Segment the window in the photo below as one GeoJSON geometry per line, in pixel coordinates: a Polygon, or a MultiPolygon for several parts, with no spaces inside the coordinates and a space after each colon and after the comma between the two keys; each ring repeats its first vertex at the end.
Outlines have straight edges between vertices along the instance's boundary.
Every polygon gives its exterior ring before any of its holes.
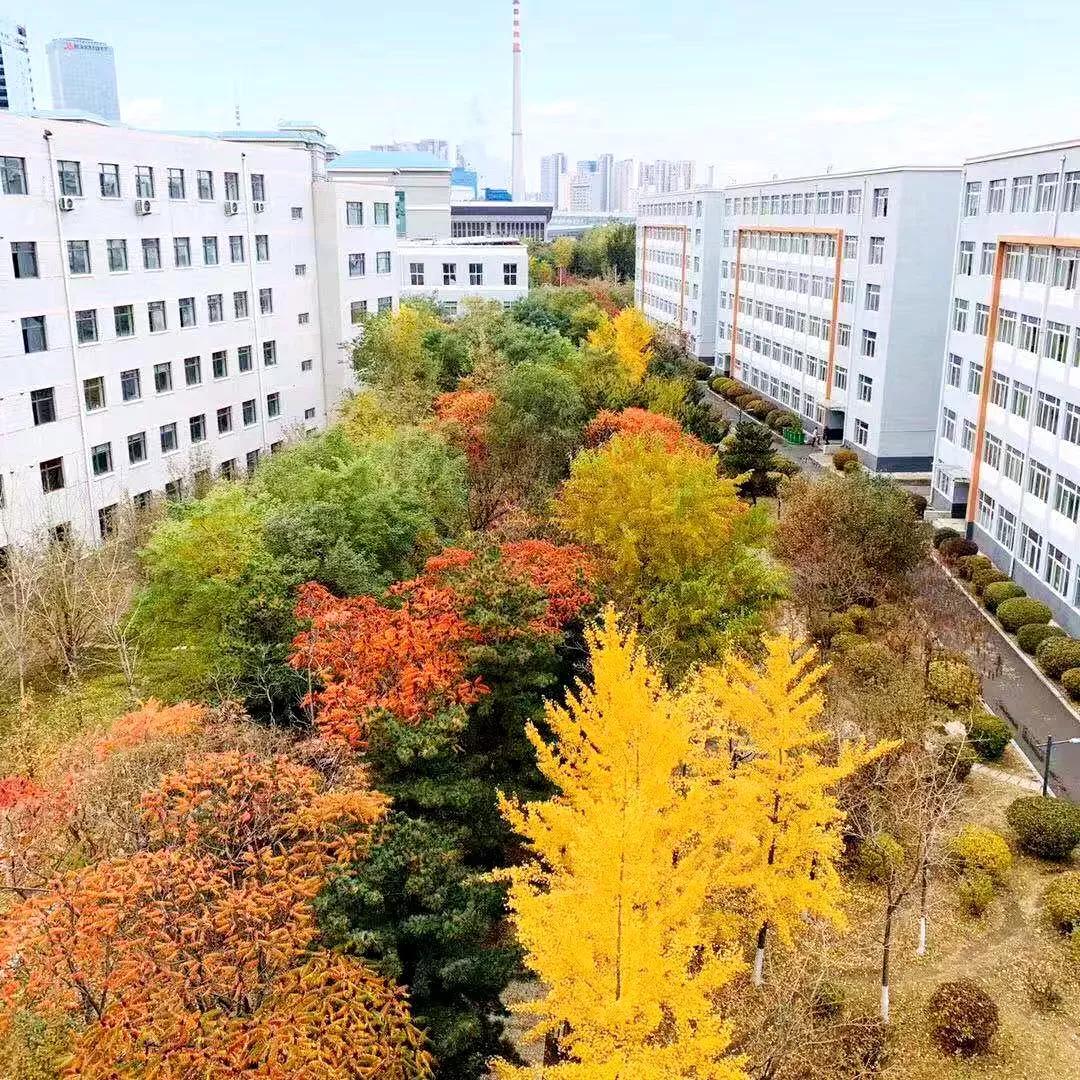
{"type": "Polygon", "coordinates": [[[252,199],[255,201],[265,201],[265,188],[264,175],[251,173],[251,185],[252,199]]]}
{"type": "Polygon", "coordinates": [[[951,442],[955,442],[955,432],[957,415],[955,411],[948,408],[943,408],[942,415],[940,433],[941,437],[946,440],[951,442]]]}
{"type": "Polygon", "coordinates": [[[125,402],[141,399],[141,377],[139,369],[130,369],[121,372],[121,382],[122,400],[125,402]]]}
{"type": "Polygon", "coordinates": [[[280,394],[277,392],[267,394],[267,416],[273,418],[280,416],[280,394]]]}
{"type": "Polygon", "coordinates": [[[389,224],[389,203],[385,202],[376,202],[373,204],[374,214],[374,224],[377,226],[382,225],[384,226],[389,224]]]}
{"type": "Polygon", "coordinates": [[[1024,458],[1022,452],[1011,444],[1005,444],[1003,461],[1001,469],[1002,475],[1018,484],[1022,481],[1024,458]]]}
{"type": "Polygon", "coordinates": [[[307,420],[315,419],[316,411],[314,407],[310,407],[304,410],[304,419],[307,420]]]}
{"type": "Polygon", "coordinates": [[[386,297],[379,297],[377,300],[377,311],[380,313],[392,310],[393,299],[390,295],[386,297]]]}
{"type": "Polygon", "coordinates": [[[27,188],[25,168],[25,160],[20,157],[2,156],[0,160],[0,189],[5,195],[20,194],[27,194],[27,188]]]}
{"type": "Polygon", "coordinates": [[[989,181],[988,190],[987,213],[999,213],[1004,211],[1005,207],[1006,180],[1003,178],[989,181]]]}
{"type": "Polygon", "coordinates": [[[1029,416],[1031,393],[1031,387],[1027,384],[1014,379],[1012,383],[1010,406],[1010,412],[1025,420],[1029,416]]]}
{"type": "Polygon", "coordinates": [[[993,273],[993,268],[996,252],[996,243],[992,242],[983,242],[980,251],[980,275],[989,275],[993,273]]]}
{"type": "Polygon", "coordinates": [[[1053,544],[1048,543],[1046,563],[1044,576],[1051,589],[1063,596],[1067,595],[1071,570],[1071,560],[1067,555],[1053,544]]]}
{"type": "Polygon", "coordinates": [[[1043,539],[1041,535],[1033,530],[1030,525],[1025,523],[1021,528],[1020,543],[1018,554],[1020,561],[1038,574],[1041,565],[1043,549],[1043,539]]]}
{"type": "Polygon", "coordinates": [[[864,329],[862,335],[862,355],[868,357],[874,357],[876,354],[876,346],[877,336],[876,332],[864,329]]]}
{"type": "Polygon", "coordinates": [[[270,260],[269,243],[269,238],[268,234],[256,234],[255,238],[256,244],[256,262],[266,262],[270,260]]]}
{"type": "MultiPolygon", "coordinates": [[[[850,346],[851,332],[851,328],[849,324],[838,323],[837,330],[837,344],[842,347],[846,347],[850,346]]],[[[786,315],[793,316],[793,312],[787,311],[786,315]]]]}
{"type": "Polygon", "coordinates": [[[348,266],[349,276],[364,276],[366,269],[366,258],[364,253],[353,253],[348,256],[348,266]]]}
{"type": "Polygon", "coordinates": [[[212,294],[207,297],[208,313],[208,320],[211,324],[223,321],[223,298],[222,294],[212,294]]]}
{"type": "Polygon", "coordinates": [[[1058,178],[1058,173],[1046,173],[1038,175],[1036,184],[1035,203],[1035,211],[1044,212],[1053,211],[1056,201],[1058,178]]]}
{"type": "Polygon", "coordinates": [[[92,447],[90,452],[92,472],[94,476],[101,476],[109,474],[113,471],[111,448],[111,443],[106,442],[92,447]]]}
{"type": "Polygon", "coordinates": [[[313,370],[313,360],[309,358],[301,361],[301,372],[309,372],[313,370]]]}
{"type": "Polygon", "coordinates": [[[977,429],[975,424],[970,419],[966,419],[962,422],[961,439],[961,448],[971,453],[974,449],[977,429]]]}
{"type": "Polygon", "coordinates": [[[968,182],[965,187],[964,210],[964,216],[974,216],[978,214],[981,195],[981,182],[968,182]]]}
{"type": "Polygon", "coordinates": [[[410,283],[414,286],[423,286],[425,274],[424,271],[424,263],[420,262],[410,262],[410,283]]]}
{"type": "Polygon", "coordinates": [[[406,217],[406,198],[404,190],[397,190],[395,193],[395,211],[396,231],[397,237],[403,237],[407,234],[406,217]]]}
{"type": "Polygon", "coordinates": [[[1006,376],[999,372],[995,372],[992,377],[990,400],[992,404],[1005,408],[1007,405],[1009,389],[1009,382],[1006,376]]]}
{"type": "Polygon", "coordinates": [[[180,326],[184,328],[196,326],[196,310],[194,297],[179,298],[178,303],[180,326]]]}
{"type": "Polygon", "coordinates": [[[1037,354],[1040,335],[1040,319],[1034,315],[1022,314],[1020,320],[1020,332],[1017,344],[1020,349],[1037,354]]]}
{"type": "Polygon", "coordinates": [[[46,328],[45,315],[24,317],[21,320],[21,326],[24,352],[28,354],[47,350],[46,328]]]}
{"type": "Polygon", "coordinates": [[[1065,416],[1062,431],[1062,438],[1073,444],[1080,444],[1080,407],[1071,403],[1066,403],[1065,416]]]}
{"type": "Polygon", "coordinates": [[[1002,450],[1002,440],[997,436],[987,433],[984,440],[983,460],[989,467],[1000,470],[1001,466],[1002,450]]]}
{"type": "Polygon", "coordinates": [[[310,322],[310,316],[308,312],[302,312],[297,315],[299,325],[308,325],[310,322]]]}
{"type": "Polygon", "coordinates": [[[361,226],[364,224],[363,217],[363,203],[358,201],[346,201],[346,224],[352,226],[361,226]]]}
{"type": "Polygon", "coordinates": [[[124,272],[128,270],[127,242],[123,239],[108,239],[106,243],[108,268],[110,272],[124,272]]]}
{"type": "Polygon", "coordinates": [[[75,161],[59,160],[57,164],[58,176],[58,189],[61,196],[81,196],[82,192],[80,164],[75,161]]]}
{"type": "Polygon", "coordinates": [[[89,241],[83,240],[67,241],[69,270],[72,275],[85,275],[91,273],[91,267],[89,241]]]}
{"type": "Polygon", "coordinates": [[[171,391],[173,388],[171,370],[171,362],[161,362],[154,365],[154,384],[156,393],[163,393],[171,391]]]}
{"type": "Polygon", "coordinates": [[[245,463],[246,471],[249,476],[253,474],[257,468],[259,460],[259,449],[254,449],[247,452],[245,458],[245,463]]]}
{"type": "Polygon", "coordinates": [[[222,462],[219,467],[219,475],[224,479],[229,480],[233,479],[236,473],[236,459],[234,458],[222,462]]]}
{"type": "Polygon", "coordinates": [[[294,264],[294,275],[298,277],[302,277],[306,275],[306,264],[294,264]]]}
{"type": "Polygon", "coordinates": [[[199,385],[202,381],[201,368],[201,358],[198,356],[189,357],[184,360],[185,382],[187,386],[199,385]]]}
{"type": "Polygon", "coordinates": [[[1012,213],[1027,212],[1030,206],[1032,183],[1032,176],[1013,177],[1011,192],[1011,204],[1010,208],[1012,213]]]}
{"type": "Polygon", "coordinates": [[[442,263],[442,269],[443,285],[451,285],[456,284],[457,279],[456,268],[456,263],[442,263]]]}
{"type": "Polygon", "coordinates": [[[236,291],[234,294],[234,314],[236,319],[247,318],[249,314],[248,301],[248,295],[246,291],[236,291]]]}
{"type": "Polygon", "coordinates": [[[868,423],[861,419],[856,419],[853,426],[854,440],[856,444],[864,447],[868,445],[869,437],[869,427],[868,423]]]}
{"type": "Polygon", "coordinates": [[[40,462],[39,467],[43,493],[49,493],[65,487],[63,464],[63,459],[58,457],[40,462]]]}
{"type": "Polygon", "coordinates": [[[376,273],[391,273],[391,251],[380,251],[376,253],[376,273]]]}
{"type": "MultiPolygon", "coordinates": [[[[214,379],[220,379],[226,377],[228,373],[228,355],[226,350],[217,350],[212,353],[212,374],[214,379]]],[[[250,347],[244,347],[248,348],[250,356],[250,347]]]]}
{"type": "Polygon", "coordinates": [[[997,340],[1002,343],[1011,344],[1015,343],[1017,324],[1017,315],[1015,311],[1000,308],[997,325],[997,340]]]}
{"type": "Polygon", "coordinates": [[[1020,280],[1022,276],[1024,260],[1022,247],[1006,246],[1004,251],[1003,268],[1003,277],[1007,279],[1020,280]]]}
{"type": "Polygon", "coordinates": [[[1007,550],[1011,551],[1015,541],[1016,529],[1016,516],[1010,511],[999,505],[997,516],[995,535],[997,539],[1007,550]]]}
{"type": "Polygon", "coordinates": [[[870,402],[872,399],[873,379],[869,376],[864,374],[859,374],[857,382],[857,396],[859,401],[870,402]]]}
{"type": "Polygon", "coordinates": [[[189,430],[190,440],[192,444],[197,444],[205,441],[207,434],[206,429],[205,414],[198,414],[189,418],[189,430]]]}
{"type": "Polygon", "coordinates": [[[1027,282],[1043,283],[1047,282],[1050,265],[1050,248],[1046,246],[1034,246],[1029,249],[1026,271],[1026,278],[1027,282]]]}
{"type": "Polygon", "coordinates": [[[57,421],[57,417],[54,388],[50,387],[32,391],[30,397],[33,421],[35,426],[39,426],[57,421]]]}
{"type": "Polygon", "coordinates": [[[256,399],[247,399],[242,404],[242,416],[244,425],[249,426],[254,425],[257,421],[256,399]]]}
{"type": "Polygon", "coordinates": [[[251,346],[245,345],[238,348],[237,352],[238,370],[242,373],[253,371],[252,351],[251,346]]]}
{"type": "Polygon", "coordinates": [[[277,364],[276,341],[273,340],[263,341],[263,360],[264,366],[274,366],[277,364]]]}
{"type": "Polygon", "coordinates": [[[947,362],[946,375],[947,385],[958,388],[961,384],[962,364],[962,358],[956,354],[949,354],[947,362]]]}
{"type": "Polygon", "coordinates": [[[127,437],[128,456],[130,464],[138,464],[147,460],[147,451],[146,436],[145,432],[138,432],[127,437]]]}
{"type": "Polygon", "coordinates": [[[868,262],[872,265],[880,265],[884,263],[885,237],[872,237],[871,236],[869,241],[869,249],[868,262]]]}
{"type": "Polygon", "coordinates": [[[217,430],[219,434],[225,434],[231,431],[233,426],[232,417],[232,410],[231,406],[224,406],[217,409],[217,430]]]}
{"type": "MultiPolygon", "coordinates": [[[[846,367],[837,365],[834,370],[834,375],[833,384],[836,389],[846,390],[847,386],[847,380],[848,372],[846,367]]],[[[822,368],[822,378],[824,375],[824,368],[822,368]]]]}
{"type": "Polygon", "coordinates": [[[84,404],[87,412],[97,411],[105,407],[106,403],[104,379],[99,376],[83,380],[83,388],[84,404]]]}
{"type": "Polygon", "coordinates": [[[143,199],[152,199],[154,196],[154,187],[153,168],[146,166],[137,166],[135,170],[136,196],[143,199]]]}
{"type": "Polygon", "coordinates": [[[134,312],[133,305],[121,305],[114,307],[114,324],[115,332],[117,337],[124,337],[133,336],[134,332],[134,312]]]}
{"type": "Polygon", "coordinates": [[[881,286],[877,284],[866,284],[865,305],[866,310],[876,311],[880,310],[881,286]]]}
{"type": "Polygon", "coordinates": [[[973,274],[974,260],[974,250],[975,246],[973,241],[962,241],[959,246],[957,273],[964,276],[969,276],[973,274]]]}
{"type": "Polygon", "coordinates": [[[12,242],[11,247],[14,276],[17,279],[37,278],[39,276],[36,247],[36,242],[12,242]]]}
{"type": "Polygon", "coordinates": [[[160,449],[162,453],[169,453],[175,451],[179,448],[177,426],[175,422],[171,422],[160,427],[159,432],[160,449]]]}
{"type": "Polygon", "coordinates": [[[967,389],[969,393],[978,395],[981,391],[981,387],[983,371],[982,363],[970,362],[968,368],[968,372],[967,389]]]}
{"type": "Polygon", "coordinates": [[[1054,499],[1053,506],[1056,511],[1075,523],[1080,519],[1080,487],[1075,483],[1061,476],[1057,476],[1055,482],[1054,499]]]}
{"type": "Polygon", "coordinates": [[[1051,432],[1056,432],[1060,416],[1060,399],[1043,391],[1038,391],[1034,423],[1039,427],[1051,432]]]}
{"type": "Polygon", "coordinates": [[[1065,172],[1062,211],[1067,212],[1072,212],[1080,210],[1080,171],[1065,172]]]}
{"type": "Polygon", "coordinates": [[[1068,325],[1048,320],[1046,324],[1046,329],[1043,342],[1043,355],[1048,358],[1064,364],[1068,355],[1069,329],[1068,325]]]}
{"type": "Polygon", "coordinates": [[[212,172],[204,170],[197,170],[196,174],[197,182],[197,195],[200,200],[208,201],[214,199],[214,189],[213,176],[212,172]]]}
{"type": "Polygon", "coordinates": [[[1034,459],[1029,459],[1027,473],[1027,491],[1042,502],[1048,502],[1050,493],[1051,472],[1048,467],[1034,459]]]}
{"type": "Polygon", "coordinates": [[[240,197],[239,192],[239,177],[237,172],[224,172],[225,199],[231,201],[238,201],[240,197]]]}
{"type": "Polygon", "coordinates": [[[167,180],[168,196],[170,200],[181,200],[185,198],[185,188],[184,173],[183,169],[173,168],[167,169],[167,180]]]}
{"type": "Polygon", "coordinates": [[[273,305],[272,288],[260,288],[259,295],[260,313],[263,315],[268,315],[273,313],[273,305]]]}
{"type": "Polygon", "coordinates": [[[841,285],[841,301],[845,303],[853,303],[855,298],[855,283],[851,280],[843,279],[841,285]]]}
{"type": "Polygon", "coordinates": [[[367,313],[367,300],[355,301],[350,303],[350,319],[353,324],[360,324],[367,313]]]}
{"type": "Polygon", "coordinates": [[[191,261],[190,238],[184,237],[178,237],[173,240],[174,248],[174,262],[176,267],[181,268],[190,267],[191,261]]]}
{"type": "Polygon", "coordinates": [[[503,270],[504,285],[511,286],[516,286],[518,283],[518,263],[503,263],[503,270]]]}
{"type": "Polygon", "coordinates": [[[985,492],[980,490],[977,505],[977,520],[980,526],[989,532],[992,525],[996,503],[994,499],[985,492]]]}
{"type": "Polygon", "coordinates": [[[483,285],[483,263],[469,263],[469,281],[470,285],[475,286],[483,285]]]}
{"type": "Polygon", "coordinates": [[[98,339],[98,331],[96,310],[92,309],[75,311],[76,340],[78,344],[95,343],[98,339]]]}
{"type": "Polygon", "coordinates": [[[1057,287],[1070,290],[1077,288],[1078,276],[1078,269],[1080,269],[1080,250],[1073,248],[1055,249],[1053,284],[1057,287]]]}
{"type": "Polygon", "coordinates": [[[975,310],[973,332],[984,337],[988,330],[989,312],[990,310],[988,305],[981,303],[976,303],[975,310]]]}
{"type": "Polygon", "coordinates": [[[887,217],[888,209],[889,188],[878,188],[873,190],[872,216],[877,217],[887,217]]]}
{"type": "Polygon", "coordinates": [[[144,268],[148,270],[154,270],[161,269],[160,241],[156,238],[142,239],[142,244],[144,268]]]}
{"type": "Polygon", "coordinates": [[[231,263],[244,263],[245,260],[244,249],[244,237],[241,235],[233,235],[229,237],[231,263]]]}
{"type": "Polygon", "coordinates": [[[956,296],[954,302],[952,326],[955,331],[962,332],[966,331],[969,302],[956,296]]]}

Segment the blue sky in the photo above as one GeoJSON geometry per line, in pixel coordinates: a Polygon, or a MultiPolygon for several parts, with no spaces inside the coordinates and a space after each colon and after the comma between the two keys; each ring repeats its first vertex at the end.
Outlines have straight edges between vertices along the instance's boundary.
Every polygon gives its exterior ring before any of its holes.
{"type": "MultiPolygon", "coordinates": [[[[525,139],[529,180],[537,183],[539,155],[563,149],[572,160],[609,151],[619,156],[690,158],[715,166],[718,182],[898,163],[945,163],[983,152],[1080,136],[1080,78],[1066,51],[1080,39],[1080,4],[1075,1],[905,0],[882,9],[848,0],[522,0],[525,55],[525,139]]],[[[432,136],[483,147],[494,159],[509,157],[511,0],[365,2],[361,0],[185,0],[176,4],[134,0],[6,0],[4,10],[29,26],[39,96],[49,101],[44,45],[52,36],[81,35],[106,40],[115,46],[123,116],[128,123],[163,128],[232,127],[233,102],[239,99],[244,127],[270,126],[280,119],[315,119],[342,150],[390,140],[432,136]]]]}

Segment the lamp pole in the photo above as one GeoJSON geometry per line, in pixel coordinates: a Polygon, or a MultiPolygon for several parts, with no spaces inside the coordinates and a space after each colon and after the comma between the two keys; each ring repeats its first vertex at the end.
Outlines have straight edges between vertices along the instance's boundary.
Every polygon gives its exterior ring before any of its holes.
{"type": "Polygon", "coordinates": [[[1056,740],[1048,735],[1046,739],[1043,761],[1042,796],[1046,797],[1049,793],[1049,778],[1052,752],[1054,747],[1058,745],[1071,745],[1080,744],[1080,737],[1056,740]]]}

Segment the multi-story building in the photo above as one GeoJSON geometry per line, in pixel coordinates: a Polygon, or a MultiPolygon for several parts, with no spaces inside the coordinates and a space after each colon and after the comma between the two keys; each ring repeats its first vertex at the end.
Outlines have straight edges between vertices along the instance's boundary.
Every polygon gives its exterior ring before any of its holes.
{"type": "Polygon", "coordinates": [[[430,154],[441,160],[449,161],[449,143],[445,140],[429,138],[411,142],[397,142],[386,144],[374,144],[369,148],[373,151],[392,152],[416,152],[430,154]]]}
{"type": "Polygon", "coordinates": [[[1073,633],[1080,633],[1080,225],[1080,141],[975,158],[965,163],[946,344],[940,377],[941,389],[933,476],[934,502],[967,520],[969,533],[984,551],[1030,593],[1051,605],[1057,619],[1073,633]]]}
{"type": "Polygon", "coordinates": [[[35,106],[26,28],[4,17],[0,17],[0,113],[7,112],[21,114],[31,114],[35,106]]]}
{"type": "Polygon", "coordinates": [[[456,202],[451,205],[451,236],[456,239],[483,240],[530,239],[542,242],[547,239],[547,226],[552,216],[553,205],[541,202],[492,200],[476,200],[467,202],[456,202]]]}
{"type": "Polygon", "coordinates": [[[689,351],[704,361],[712,362],[716,354],[716,311],[723,191],[705,189],[662,197],[652,197],[639,205],[636,232],[636,263],[635,300],[651,323],[669,328],[681,335],[689,351]]]}
{"type": "Polygon", "coordinates": [[[48,42],[47,51],[54,110],[64,109],[90,113],[111,121],[120,121],[114,53],[111,45],[85,38],[59,38],[48,42]]]}
{"type": "Polygon", "coordinates": [[[0,117],[0,227],[5,257],[0,266],[0,547],[53,529],[92,539],[108,529],[118,506],[187,494],[214,475],[239,475],[290,438],[323,425],[343,394],[355,386],[346,350],[364,313],[396,308],[411,241],[398,238],[441,227],[424,257],[460,266],[454,290],[435,290],[448,305],[470,295],[510,300],[528,289],[528,260],[521,245],[451,243],[449,236],[449,168],[440,187],[428,184],[430,167],[397,169],[384,159],[377,170],[326,167],[333,151],[314,125],[288,125],[278,131],[188,135],[144,132],[83,119],[0,117]]]}
{"type": "Polygon", "coordinates": [[[448,317],[459,315],[462,302],[467,298],[481,296],[502,302],[505,307],[528,293],[528,252],[522,244],[507,240],[465,246],[444,241],[418,241],[406,242],[399,247],[400,291],[402,296],[421,296],[434,300],[448,317]]]}
{"type": "Polygon", "coordinates": [[[749,384],[762,395],[804,417],[807,428],[851,445],[869,468],[885,471],[929,471],[937,422],[933,388],[939,378],[939,345],[947,322],[943,298],[948,291],[959,193],[959,169],[906,167],[870,172],[837,174],[724,188],[718,287],[716,349],[720,369],[749,384]]]}
{"type": "Polygon", "coordinates": [[[637,208],[637,189],[634,184],[635,162],[632,157],[614,162],[612,180],[611,203],[610,209],[617,212],[635,212],[637,208]]]}
{"type": "Polygon", "coordinates": [[[542,157],[540,167],[540,191],[542,199],[558,206],[560,195],[560,182],[567,172],[567,158],[565,153],[558,152],[542,157]]]}

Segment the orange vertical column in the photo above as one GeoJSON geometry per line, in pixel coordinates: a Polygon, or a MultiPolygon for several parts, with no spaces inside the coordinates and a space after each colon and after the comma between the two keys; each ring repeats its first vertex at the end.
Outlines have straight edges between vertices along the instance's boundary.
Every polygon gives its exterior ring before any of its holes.
{"type": "Polygon", "coordinates": [[[835,233],[836,251],[834,277],[834,288],[829,345],[827,360],[825,402],[831,401],[835,366],[835,351],[837,342],[838,320],[841,286],[842,262],[842,251],[844,234],[842,229],[837,229],[835,233]]]}
{"type": "Polygon", "coordinates": [[[734,272],[734,287],[732,317],[731,362],[731,377],[736,377],[737,362],[736,357],[738,338],[738,323],[741,275],[741,244],[743,229],[740,227],[735,230],[736,257],[734,272]]]}

